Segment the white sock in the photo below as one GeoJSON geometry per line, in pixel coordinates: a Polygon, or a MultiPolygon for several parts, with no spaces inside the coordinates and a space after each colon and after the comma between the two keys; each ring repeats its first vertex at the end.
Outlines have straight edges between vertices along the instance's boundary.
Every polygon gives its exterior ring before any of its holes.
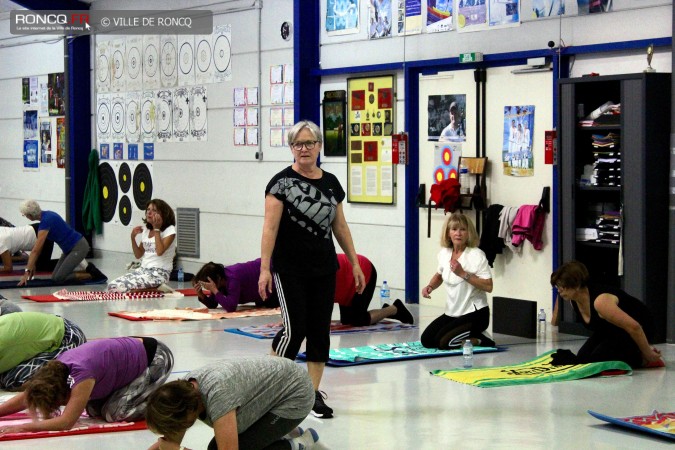
{"type": "Polygon", "coordinates": [[[294,438],[289,440],[292,450],[307,450],[312,448],[317,441],[318,441],[319,437],[315,430],[309,427],[300,437],[294,438]]]}

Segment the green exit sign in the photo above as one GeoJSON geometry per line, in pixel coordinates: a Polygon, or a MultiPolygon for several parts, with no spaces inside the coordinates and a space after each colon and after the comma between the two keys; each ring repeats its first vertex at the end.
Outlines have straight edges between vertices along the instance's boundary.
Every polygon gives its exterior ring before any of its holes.
{"type": "Polygon", "coordinates": [[[459,56],[459,62],[462,63],[471,63],[483,61],[483,54],[480,52],[471,52],[469,53],[460,53],[459,56]]]}

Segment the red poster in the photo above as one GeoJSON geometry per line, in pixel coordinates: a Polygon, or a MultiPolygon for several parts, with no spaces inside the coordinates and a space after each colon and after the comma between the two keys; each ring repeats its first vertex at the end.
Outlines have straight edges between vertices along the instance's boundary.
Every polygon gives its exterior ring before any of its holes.
{"type": "Polygon", "coordinates": [[[392,88],[379,88],[378,91],[378,108],[383,109],[392,108],[392,88]]]}
{"type": "Polygon", "coordinates": [[[555,164],[556,152],[556,140],[557,134],[556,130],[546,130],[545,133],[545,164],[555,164]]]}
{"type": "Polygon", "coordinates": [[[351,106],[351,110],[365,110],[365,90],[352,91],[351,106]]]}
{"type": "Polygon", "coordinates": [[[365,141],[364,144],[364,161],[378,161],[378,145],[377,141],[365,141]]]}

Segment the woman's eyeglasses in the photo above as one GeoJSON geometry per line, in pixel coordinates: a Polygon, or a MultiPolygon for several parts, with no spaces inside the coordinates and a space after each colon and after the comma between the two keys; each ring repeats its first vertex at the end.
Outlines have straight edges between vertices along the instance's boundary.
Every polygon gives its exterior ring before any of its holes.
{"type": "Polygon", "coordinates": [[[297,151],[301,151],[303,147],[304,146],[307,150],[311,150],[315,147],[318,142],[319,141],[307,141],[303,142],[296,142],[292,144],[291,145],[292,149],[297,151]]]}

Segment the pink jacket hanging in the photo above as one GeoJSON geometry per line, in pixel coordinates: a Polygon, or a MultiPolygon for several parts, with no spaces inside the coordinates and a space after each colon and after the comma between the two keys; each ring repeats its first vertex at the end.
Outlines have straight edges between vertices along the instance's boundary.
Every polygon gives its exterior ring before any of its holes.
{"type": "Polygon", "coordinates": [[[543,208],[538,205],[522,205],[518,210],[512,228],[512,246],[518,246],[526,239],[530,241],[536,250],[541,250],[543,247],[542,236],[545,223],[546,213],[543,208]]]}

